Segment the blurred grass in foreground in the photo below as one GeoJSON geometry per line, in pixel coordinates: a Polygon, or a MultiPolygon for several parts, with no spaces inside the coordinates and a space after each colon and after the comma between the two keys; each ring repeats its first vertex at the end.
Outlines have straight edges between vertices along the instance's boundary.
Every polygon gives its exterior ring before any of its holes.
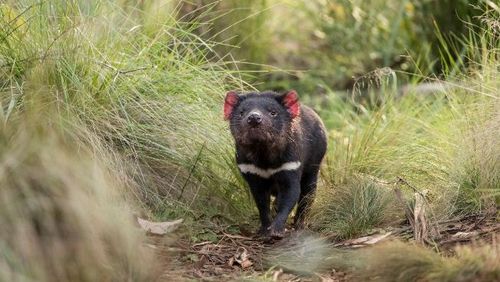
{"type": "Polygon", "coordinates": [[[108,160],[100,160],[91,152],[81,147],[77,153],[75,147],[66,144],[48,130],[34,127],[30,124],[20,123],[18,128],[4,128],[0,134],[0,175],[0,225],[0,281],[116,281],[120,280],[149,281],[158,275],[159,271],[151,253],[143,245],[144,235],[133,225],[132,208],[126,199],[125,180],[120,174],[105,167],[108,160]]]}

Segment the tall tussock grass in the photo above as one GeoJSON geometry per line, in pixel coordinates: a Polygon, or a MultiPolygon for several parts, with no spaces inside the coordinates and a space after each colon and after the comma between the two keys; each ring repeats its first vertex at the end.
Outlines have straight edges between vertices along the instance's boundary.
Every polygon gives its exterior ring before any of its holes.
{"type": "MultiPolygon", "coordinates": [[[[2,42],[0,48],[3,105],[10,111],[23,111],[32,104],[36,107],[47,107],[57,112],[56,126],[74,136],[80,131],[89,132],[109,148],[127,159],[127,169],[139,188],[135,193],[143,204],[158,215],[175,216],[175,211],[187,216],[194,210],[199,198],[210,197],[215,212],[230,210],[236,214],[248,206],[248,194],[239,192],[241,181],[235,171],[227,170],[227,165],[232,159],[229,137],[219,113],[219,102],[228,84],[238,88],[243,87],[240,81],[223,68],[223,64],[208,60],[207,56],[213,46],[190,32],[190,27],[174,20],[175,8],[168,2],[157,1],[135,6],[111,1],[54,1],[34,3],[20,1],[3,4],[2,42]]],[[[91,142],[82,137],[78,142],[91,146],[91,142]]]]}
{"type": "Polygon", "coordinates": [[[134,5],[125,1],[7,1],[0,5],[0,45],[1,161],[0,254],[0,280],[73,281],[152,281],[158,273],[150,255],[143,249],[143,238],[133,223],[133,214],[144,213],[156,219],[183,218],[196,227],[191,219],[229,212],[237,219],[252,207],[237,172],[232,167],[233,153],[220,112],[222,98],[226,87],[245,88],[244,84],[216,61],[209,61],[207,56],[213,46],[190,32],[189,26],[176,21],[173,15],[176,11],[170,2],[158,1],[134,5]]]}
{"type": "Polygon", "coordinates": [[[325,232],[334,232],[335,237],[339,239],[353,238],[360,235],[364,232],[373,228],[379,227],[389,223],[388,221],[394,221],[401,209],[398,205],[394,205],[394,195],[392,189],[383,186],[366,177],[360,176],[354,176],[349,181],[332,189],[327,190],[326,193],[319,197],[317,205],[321,207],[321,211],[312,218],[316,227],[325,232]]]}
{"type": "Polygon", "coordinates": [[[149,281],[158,275],[151,253],[143,247],[143,234],[133,223],[131,202],[126,199],[125,180],[123,176],[107,168],[106,161],[101,160],[88,149],[68,144],[50,130],[39,127],[31,128],[33,123],[18,123],[15,128],[2,129],[0,136],[1,143],[0,152],[0,225],[0,281],[149,281]]]}
{"type": "MultiPolygon", "coordinates": [[[[396,91],[393,86],[399,72],[383,72],[377,79],[376,90],[371,92],[368,99],[361,102],[354,100],[343,100],[327,97],[320,105],[320,114],[326,117],[325,121],[329,126],[330,143],[328,155],[322,173],[324,184],[320,190],[317,208],[319,217],[315,217],[318,228],[332,231],[339,234],[358,234],[370,230],[375,225],[356,226],[357,218],[352,217],[347,224],[339,225],[338,217],[345,219],[344,214],[354,214],[362,207],[379,206],[373,214],[383,214],[389,217],[389,221],[397,222],[396,214],[390,212],[399,204],[393,196],[386,205],[369,204],[375,199],[373,193],[360,198],[360,182],[355,180],[360,175],[368,179],[362,187],[363,191],[369,191],[373,185],[381,186],[375,191],[402,189],[409,199],[415,192],[426,194],[431,220],[442,220],[459,215],[488,211],[493,213],[498,209],[500,145],[497,140],[500,133],[500,113],[498,70],[498,49],[500,42],[495,31],[485,25],[480,32],[471,32],[470,38],[464,39],[464,50],[454,55],[461,58],[451,66],[445,80],[429,79],[428,83],[446,86],[432,93],[417,90],[407,93],[396,91]],[[333,113],[327,109],[333,107],[341,109],[333,113]],[[463,75],[460,71],[461,67],[467,70],[463,75]],[[346,106],[337,106],[340,102],[346,106]]],[[[486,18],[494,16],[490,12],[486,18]]]]}

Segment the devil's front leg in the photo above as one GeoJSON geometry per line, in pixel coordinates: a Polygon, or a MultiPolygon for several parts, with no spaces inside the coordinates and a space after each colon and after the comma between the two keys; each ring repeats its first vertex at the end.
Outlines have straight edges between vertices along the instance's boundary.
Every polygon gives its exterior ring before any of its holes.
{"type": "Polygon", "coordinates": [[[271,198],[270,184],[269,180],[261,178],[257,176],[246,176],[245,178],[249,185],[252,195],[254,199],[259,212],[259,216],[261,224],[260,228],[258,232],[259,235],[265,235],[271,223],[270,210],[270,196],[271,198]]]}
{"type": "Polygon", "coordinates": [[[300,195],[300,175],[296,172],[282,172],[276,179],[279,185],[277,214],[269,228],[269,234],[271,237],[280,238],[283,236],[285,225],[288,217],[290,213],[293,208],[297,203],[300,195]]]}

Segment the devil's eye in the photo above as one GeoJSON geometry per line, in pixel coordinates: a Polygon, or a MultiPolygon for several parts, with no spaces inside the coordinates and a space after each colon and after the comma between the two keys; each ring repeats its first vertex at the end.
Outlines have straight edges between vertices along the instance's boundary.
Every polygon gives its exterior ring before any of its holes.
{"type": "Polygon", "coordinates": [[[277,116],[277,112],[276,111],[272,111],[271,110],[270,115],[274,117],[277,116]]]}

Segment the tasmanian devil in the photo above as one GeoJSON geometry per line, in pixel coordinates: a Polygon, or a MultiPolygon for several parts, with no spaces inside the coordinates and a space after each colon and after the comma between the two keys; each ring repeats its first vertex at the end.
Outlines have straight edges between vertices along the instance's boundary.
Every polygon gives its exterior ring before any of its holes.
{"type": "Polygon", "coordinates": [[[224,118],[230,122],[230,129],[236,145],[236,159],[238,167],[244,178],[248,183],[259,211],[261,226],[258,234],[274,237],[282,237],[286,221],[292,209],[298,203],[294,223],[296,228],[302,228],[304,224],[304,219],[314,197],[320,164],[325,154],[327,143],[324,125],[318,115],[310,108],[299,104],[297,92],[292,90],[282,94],[273,92],[253,93],[240,94],[232,91],[226,94],[224,106],[224,118]],[[275,206],[277,210],[275,218],[271,220],[270,207],[271,195],[275,197],[275,206]]]}

